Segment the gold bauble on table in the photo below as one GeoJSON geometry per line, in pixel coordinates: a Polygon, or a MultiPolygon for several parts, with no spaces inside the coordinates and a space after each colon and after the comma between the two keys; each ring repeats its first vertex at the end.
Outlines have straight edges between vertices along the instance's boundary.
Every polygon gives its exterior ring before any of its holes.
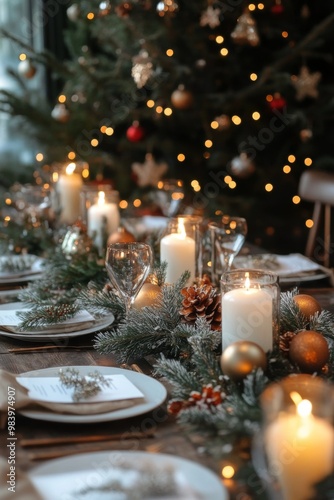
{"type": "Polygon", "coordinates": [[[149,283],[144,283],[133,304],[133,308],[140,309],[147,306],[151,306],[155,304],[158,298],[160,298],[162,293],[161,291],[161,287],[155,284],[149,283]]]}
{"type": "Polygon", "coordinates": [[[300,370],[305,373],[309,373],[320,372],[329,360],[330,353],[327,341],[321,333],[310,330],[304,330],[295,335],[290,344],[289,353],[290,360],[299,367],[300,370]]]}
{"type": "Polygon", "coordinates": [[[128,231],[122,226],[119,227],[119,228],[108,237],[107,244],[122,243],[132,242],[136,241],[134,235],[128,231]]]}
{"type": "Polygon", "coordinates": [[[322,309],[321,306],[317,300],[311,296],[310,296],[306,294],[298,294],[293,297],[294,302],[296,303],[299,309],[304,316],[308,319],[310,319],[310,317],[315,315],[316,313],[320,313],[322,309]]]}
{"type": "Polygon", "coordinates": [[[228,376],[234,381],[238,381],[244,378],[256,368],[261,368],[265,371],[267,364],[266,352],[256,343],[249,341],[238,341],[229,345],[222,354],[220,362],[223,373],[228,376]]]}

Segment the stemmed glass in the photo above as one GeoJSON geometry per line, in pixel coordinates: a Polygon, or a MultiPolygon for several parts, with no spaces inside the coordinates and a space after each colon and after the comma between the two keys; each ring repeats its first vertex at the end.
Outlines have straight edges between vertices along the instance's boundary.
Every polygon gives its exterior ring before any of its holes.
{"type": "Polygon", "coordinates": [[[221,275],[231,269],[235,257],[239,252],[245,241],[247,233],[247,223],[245,218],[227,215],[223,215],[219,222],[209,222],[208,227],[210,232],[211,244],[211,268],[212,280],[215,285],[218,285],[221,275]]]}
{"type": "Polygon", "coordinates": [[[157,187],[156,195],[158,204],[162,211],[163,215],[170,218],[175,216],[179,209],[181,203],[184,197],[183,181],[179,179],[163,179],[158,182],[157,187]]]}
{"type": "Polygon", "coordinates": [[[152,252],[151,248],[148,244],[135,242],[129,243],[117,243],[108,245],[106,253],[105,265],[109,277],[112,283],[125,300],[126,308],[126,312],[128,312],[149,273],[152,262],[152,252]]]}

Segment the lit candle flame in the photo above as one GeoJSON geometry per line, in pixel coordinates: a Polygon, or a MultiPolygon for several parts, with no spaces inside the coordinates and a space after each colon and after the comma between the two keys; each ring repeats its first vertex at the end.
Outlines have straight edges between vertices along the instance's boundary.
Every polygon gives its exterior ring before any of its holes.
{"type": "Polygon", "coordinates": [[[68,175],[72,175],[74,172],[76,168],[76,164],[72,162],[73,163],[69,163],[66,168],[66,174],[68,175]]]}
{"type": "Polygon", "coordinates": [[[178,223],[178,233],[181,237],[185,239],[186,237],[186,233],[185,229],[184,222],[181,218],[178,223]]]}
{"type": "Polygon", "coordinates": [[[250,286],[250,283],[249,272],[246,272],[245,275],[245,286],[246,290],[249,290],[250,286]]]}
{"type": "Polygon", "coordinates": [[[100,206],[105,204],[105,192],[103,191],[99,191],[98,194],[98,199],[97,204],[100,206]]]}
{"type": "Polygon", "coordinates": [[[311,415],[312,411],[312,403],[308,400],[304,399],[306,400],[302,400],[297,406],[297,412],[300,417],[305,418],[309,417],[311,415]]]}

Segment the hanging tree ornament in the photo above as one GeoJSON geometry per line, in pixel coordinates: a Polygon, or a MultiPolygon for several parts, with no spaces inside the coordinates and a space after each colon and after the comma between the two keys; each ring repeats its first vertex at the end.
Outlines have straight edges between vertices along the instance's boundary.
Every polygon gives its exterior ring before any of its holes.
{"type": "Polygon", "coordinates": [[[168,165],[164,162],[160,163],[156,163],[155,159],[151,153],[147,153],[145,157],[145,162],[143,163],[136,162],[132,164],[132,170],[136,177],[137,182],[138,186],[142,187],[149,186],[156,186],[158,182],[168,170],[168,165]]]}
{"type": "Polygon", "coordinates": [[[176,13],[179,9],[179,5],[173,0],[161,0],[157,5],[156,9],[160,17],[164,17],[166,15],[172,15],[176,13]]]}
{"type": "Polygon", "coordinates": [[[270,99],[267,98],[267,102],[269,103],[269,106],[272,111],[277,110],[282,110],[287,104],[287,102],[285,98],[278,92],[277,92],[273,95],[275,96],[270,96],[270,99]]]}
{"type": "Polygon", "coordinates": [[[134,80],[138,88],[143,88],[152,75],[153,71],[153,66],[152,61],[147,51],[141,50],[138,55],[132,58],[132,62],[133,64],[131,73],[134,80]]]}
{"type": "Polygon", "coordinates": [[[193,95],[190,91],[186,89],[184,85],[179,85],[177,89],[172,93],[171,97],[171,101],[174,107],[181,110],[185,110],[190,108],[193,104],[194,99],[193,95]]]}
{"type": "Polygon", "coordinates": [[[240,155],[232,159],[230,163],[230,169],[233,175],[241,179],[247,178],[251,176],[255,171],[255,166],[253,162],[249,159],[246,153],[241,153],[240,155]]]}
{"type": "Polygon", "coordinates": [[[130,14],[132,10],[132,4],[128,2],[125,2],[121,4],[116,6],[115,9],[115,13],[116,13],[118,17],[123,18],[128,17],[130,14]]]}
{"type": "Polygon", "coordinates": [[[292,83],[296,90],[296,100],[300,101],[308,97],[317,99],[319,92],[317,86],[322,76],[320,72],[310,73],[309,69],[305,66],[302,66],[299,75],[294,75],[291,77],[292,83]]]}
{"type": "Polygon", "coordinates": [[[79,19],[80,15],[80,8],[78,4],[75,3],[68,7],[68,8],[66,12],[68,19],[72,21],[72,22],[76,22],[79,19]]]}
{"type": "Polygon", "coordinates": [[[126,135],[129,141],[134,142],[138,142],[142,140],[144,138],[145,134],[145,129],[140,125],[138,121],[135,120],[130,127],[126,130],[126,135]]]}
{"type": "Polygon", "coordinates": [[[257,46],[260,42],[255,21],[247,9],[246,9],[242,15],[238,18],[236,26],[232,32],[231,35],[232,40],[237,44],[243,45],[248,44],[252,46],[257,46]]]}
{"type": "Polygon", "coordinates": [[[216,119],[214,119],[218,124],[218,130],[221,131],[229,129],[231,125],[231,118],[227,115],[223,114],[221,115],[214,118],[216,119]]]}
{"type": "Polygon", "coordinates": [[[275,1],[274,5],[270,9],[273,14],[278,15],[283,13],[284,11],[284,7],[281,0],[275,0],[275,1]]]}
{"type": "Polygon", "coordinates": [[[200,26],[203,27],[208,26],[213,29],[217,27],[221,24],[220,17],[221,11],[219,8],[215,8],[211,5],[209,5],[206,10],[202,13],[200,20],[200,26]]]}
{"type": "Polygon", "coordinates": [[[109,15],[112,9],[112,8],[111,4],[109,0],[105,0],[99,3],[99,16],[101,17],[109,15]]]}
{"type": "Polygon", "coordinates": [[[29,79],[33,78],[37,71],[36,67],[34,66],[29,58],[20,61],[18,65],[18,71],[20,75],[25,77],[25,78],[29,79]]]}
{"type": "Polygon", "coordinates": [[[57,122],[65,123],[69,120],[70,116],[70,112],[69,111],[63,103],[57,103],[51,112],[51,115],[54,120],[59,121],[57,122]]]}

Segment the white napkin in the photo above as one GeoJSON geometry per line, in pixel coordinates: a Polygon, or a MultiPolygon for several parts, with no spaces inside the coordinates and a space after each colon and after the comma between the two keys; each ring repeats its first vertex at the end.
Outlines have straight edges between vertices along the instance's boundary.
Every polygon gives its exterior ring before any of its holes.
{"type": "Polygon", "coordinates": [[[303,274],[306,273],[313,273],[323,268],[318,264],[309,259],[303,255],[298,253],[291,254],[285,255],[267,254],[263,254],[248,256],[237,257],[234,262],[234,268],[253,268],[274,271],[279,277],[285,277],[303,274]]]}
{"type": "Polygon", "coordinates": [[[58,413],[81,414],[93,414],[104,413],[133,406],[141,400],[135,399],[130,399],[119,401],[110,401],[95,403],[54,403],[31,399],[28,395],[28,390],[18,383],[17,379],[18,375],[0,369],[0,428],[4,428],[7,425],[8,405],[9,398],[8,393],[10,387],[15,393],[15,408],[18,410],[27,407],[35,407],[46,408],[58,413]]]}

